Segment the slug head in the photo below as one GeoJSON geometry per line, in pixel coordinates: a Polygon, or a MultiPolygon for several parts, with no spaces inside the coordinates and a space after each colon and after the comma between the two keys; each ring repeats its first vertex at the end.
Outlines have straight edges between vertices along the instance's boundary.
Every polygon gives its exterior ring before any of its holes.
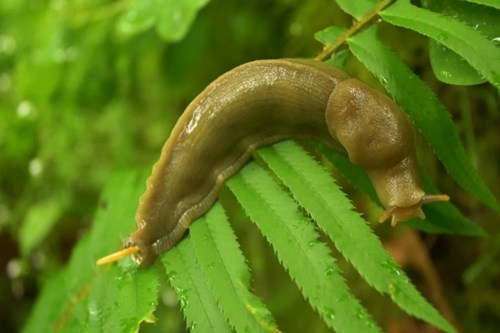
{"type": "Polygon", "coordinates": [[[445,194],[438,194],[436,195],[424,195],[422,199],[413,206],[403,207],[398,207],[394,206],[390,207],[384,211],[384,213],[380,216],[378,222],[382,223],[390,217],[391,217],[391,225],[393,226],[397,225],[398,222],[407,220],[416,217],[423,219],[425,219],[425,215],[421,208],[422,205],[427,203],[441,201],[449,201],[449,196],[445,194]]]}
{"type": "Polygon", "coordinates": [[[125,241],[122,249],[101,258],[96,261],[96,265],[101,265],[113,263],[126,257],[131,256],[133,260],[143,267],[149,266],[154,260],[156,256],[152,250],[151,246],[147,246],[140,238],[140,232],[137,236],[138,231],[136,231],[125,241]]]}
{"type": "Polygon", "coordinates": [[[416,165],[416,160],[414,154],[410,154],[394,166],[388,168],[384,168],[368,171],[368,174],[375,186],[379,198],[386,209],[379,219],[381,223],[391,217],[391,225],[394,226],[399,222],[405,221],[415,217],[425,219],[425,215],[421,207],[424,204],[439,201],[449,201],[449,195],[430,195],[425,193],[421,187],[418,171],[416,165]]]}
{"type": "Polygon", "coordinates": [[[144,242],[144,229],[139,229],[134,232],[125,240],[124,244],[124,248],[138,247],[140,249],[136,253],[132,254],[132,259],[138,264],[143,267],[146,267],[152,264],[156,256],[153,251],[152,246],[144,242]]]}
{"type": "Polygon", "coordinates": [[[337,138],[346,149],[351,161],[367,171],[380,199],[386,210],[380,219],[381,223],[392,216],[392,225],[396,225],[400,221],[404,221],[414,217],[426,218],[420,206],[426,202],[449,200],[447,195],[426,195],[422,188],[417,166],[413,133],[411,125],[405,114],[393,100],[356,79],[351,78],[339,82],[330,96],[326,112],[326,120],[331,135],[337,138]]]}

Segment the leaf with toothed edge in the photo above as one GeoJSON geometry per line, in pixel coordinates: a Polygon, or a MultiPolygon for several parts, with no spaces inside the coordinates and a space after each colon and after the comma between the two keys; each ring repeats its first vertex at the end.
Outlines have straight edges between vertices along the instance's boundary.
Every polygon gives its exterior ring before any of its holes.
{"type": "Polygon", "coordinates": [[[382,245],[371,229],[358,213],[354,211],[352,205],[327,172],[295,143],[290,140],[276,145],[259,150],[258,155],[269,167],[290,191],[299,204],[307,211],[334,243],[336,247],[368,283],[381,293],[388,294],[399,307],[411,315],[424,320],[447,332],[456,332],[454,328],[423,298],[405,274],[397,265],[392,258],[384,249],[382,245]]]}

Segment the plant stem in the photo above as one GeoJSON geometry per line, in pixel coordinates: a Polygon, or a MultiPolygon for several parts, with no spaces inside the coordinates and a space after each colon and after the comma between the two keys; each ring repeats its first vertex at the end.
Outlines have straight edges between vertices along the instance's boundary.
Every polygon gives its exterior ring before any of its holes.
{"type": "Polygon", "coordinates": [[[383,0],[378,3],[367,13],[363,16],[357,21],[347,30],[331,43],[325,46],[321,53],[314,59],[321,61],[331,54],[347,40],[351,36],[357,32],[373,19],[376,15],[394,0],[383,0]]]}

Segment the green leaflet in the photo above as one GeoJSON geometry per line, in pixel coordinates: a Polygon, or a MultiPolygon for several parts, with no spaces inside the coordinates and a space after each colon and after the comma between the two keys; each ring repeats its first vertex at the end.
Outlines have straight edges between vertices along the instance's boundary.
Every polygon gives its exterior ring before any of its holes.
{"type": "Polygon", "coordinates": [[[145,270],[133,264],[126,267],[113,265],[105,272],[96,276],[92,281],[87,299],[81,304],[85,306],[76,305],[81,309],[87,316],[85,323],[70,320],[65,327],[65,331],[74,332],[79,328],[86,332],[135,332],[142,321],[149,320],[157,305],[158,285],[158,276],[156,268],[145,270]]]}
{"type": "MultiPolygon", "coordinates": [[[[161,258],[170,282],[175,291],[185,316],[188,328],[191,333],[209,333],[230,332],[230,327],[218,307],[214,296],[210,290],[194,251],[192,237],[190,234],[173,248],[166,252],[161,258]]],[[[195,224],[205,223],[202,220],[195,224]]]]}
{"type": "Polygon", "coordinates": [[[331,26],[326,28],[315,33],[314,38],[318,41],[325,45],[329,44],[330,43],[339,37],[346,31],[346,29],[339,27],[335,26],[331,26]]]}
{"type": "Polygon", "coordinates": [[[131,35],[148,29],[155,26],[159,34],[164,40],[173,42],[181,40],[185,35],[193,22],[197,13],[210,0],[135,0],[126,13],[122,16],[118,22],[118,28],[121,32],[131,35]]]}
{"type": "Polygon", "coordinates": [[[354,266],[367,282],[380,292],[389,294],[395,303],[409,314],[426,321],[447,332],[455,332],[454,328],[424,299],[386,251],[371,229],[358,213],[354,212],[349,201],[327,172],[311,158],[297,144],[287,141],[259,151],[259,155],[271,169],[290,190],[295,199],[299,202],[332,240],[337,248],[344,256],[354,266]]]}
{"type": "Polygon", "coordinates": [[[500,1],[496,0],[465,0],[465,1],[473,3],[481,4],[482,5],[489,6],[495,8],[500,9],[500,1]]]}
{"type": "Polygon", "coordinates": [[[293,200],[276,184],[268,173],[254,163],[250,163],[243,170],[228,181],[229,186],[248,215],[259,228],[276,252],[279,259],[312,307],[319,313],[328,326],[339,332],[380,332],[380,329],[359,302],[350,292],[341,275],[340,270],[331,256],[325,243],[321,242],[312,222],[308,219],[293,200]]]}
{"type": "Polygon", "coordinates": [[[232,326],[239,332],[279,332],[271,313],[259,299],[249,291],[250,275],[245,259],[239,248],[238,243],[220,204],[216,203],[198,223],[191,224],[190,235],[192,239],[197,259],[222,312],[232,326]]]}
{"type": "Polygon", "coordinates": [[[461,56],[485,78],[500,90],[500,49],[479,32],[464,24],[451,18],[412,5],[409,0],[398,0],[392,5],[381,12],[380,15],[384,20],[392,24],[410,29],[432,38],[461,56]]]}
{"type": "Polygon", "coordinates": [[[79,241],[72,254],[69,264],[53,279],[45,285],[23,332],[51,332],[56,328],[62,332],[87,331],[85,332],[104,331],[134,332],[142,321],[148,319],[156,306],[158,279],[155,269],[145,270],[138,269],[129,259],[107,268],[97,268],[94,263],[97,258],[117,249],[124,238],[134,227],[133,215],[139,194],[143,191],[145,177],[132,173],[123,173],[110,178],[101,198],[101,207],[96,214],[95,222],[89,234],[79,241]]]}
{"type": "MultiPolygon", "coordinates": [[[[480,5],[463,1],[449,0],[442,0],[440,1],[423,1],[423,6],[428,9],[445,15],[453,18],[467,25],[498,45],[500,42],[496,40],[500,35],[500,27],[497,23],[500,18],[500,12],[494,8],[480,5]]],[[[465,85],[478,84],[487,81],[461,57],[438,42],[431,40],[429,46],[430,57],[432,68],[437,78],[443,82],[451,84],[465,85]]]]}
{"type": "Polygon", "coordinates": [[[354,1],[350,0],[336,0],[337,3],[342,10],[358,19],[365,14],[371,10],[379,1],[377,0],[358,0],[354,1]]]}
{"type": "Polygon", "coordinates": [[[450,174],[462,187],[468,191],[480,201],[500,212],[500,206],[493,195],[482,181],[470,162],[460,142],[451,119],[444,107],[428,87],[403,63],[377,39],[375,26],[349,39],[350,50],[381,82],[397,102],[412,119],[434,150],[450,174]]]}

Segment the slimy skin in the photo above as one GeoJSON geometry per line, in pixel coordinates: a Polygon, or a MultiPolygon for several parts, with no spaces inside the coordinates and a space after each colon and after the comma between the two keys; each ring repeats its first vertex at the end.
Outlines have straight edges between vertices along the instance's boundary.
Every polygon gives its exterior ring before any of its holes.
{"type": "Polygon", "coordinates": [[[418,176],[412,130],[407,117],[392,100],[338,69],[314,60],[287,59],[254,61],[235,68],[214,81],[190,103],[178,121],[166,143],[147,183],[147,191],[142,195],[136,214],[137,228],[125,242],[125,249],[136,248],[134,259],[142,266],[148,266],[159,255],[175,245],[183,236],[191,223],[209,209],[215,201],[222,183],[242,168],[256,148],[288,139],[315,139],[333,148],[346,150],[352,162],[363,168],[369,175],[386,210],[381,220],[392,216],[392,224],[416,216],[425,218],[420,207],[424,202],[442,200],[425,195],[418,176]]]}

